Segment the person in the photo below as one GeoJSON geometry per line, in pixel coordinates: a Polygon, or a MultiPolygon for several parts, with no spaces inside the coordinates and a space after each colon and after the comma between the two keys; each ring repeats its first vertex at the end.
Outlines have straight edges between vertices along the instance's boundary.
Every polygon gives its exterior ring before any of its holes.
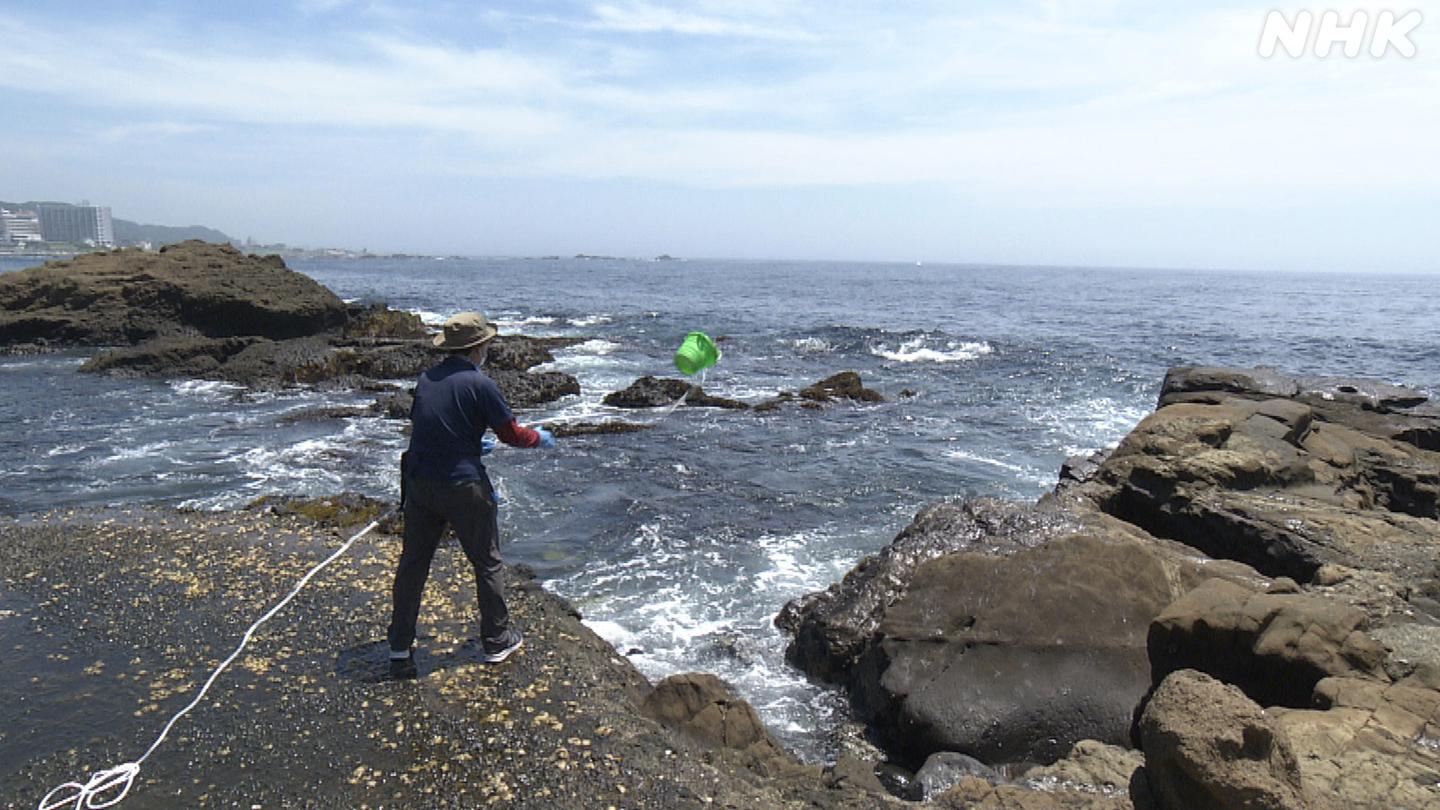
{"type": "Polygon", "coordinates": [[[481,370],[498,330],[479,313],[465,312],[448,319],[433,344],[449,356],[419,377],[410,414],[412,432],[408,449],[402,458],[403,548],[394,578],[392,618],[388,633],[391,678],[410,679],[417,677],[413,646],[422,594],[434,554],[447,525],[453,529],[474,570],[481,621],[482,660],[492,663],[503,661],[523,644],[521,632],[512,625],[503,592],[503,562],[499,546],[496,494],[481,458],[494,443],[484,436],[489,429],[508,445],[524,448],[552,448],[556,445],[550,431],[520,427],[496,383],[481,370]]]}

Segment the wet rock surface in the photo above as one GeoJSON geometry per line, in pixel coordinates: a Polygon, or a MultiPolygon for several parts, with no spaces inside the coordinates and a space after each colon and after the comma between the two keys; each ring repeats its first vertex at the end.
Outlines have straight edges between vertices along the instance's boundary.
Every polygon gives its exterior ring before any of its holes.
{"type": "Polygon", "coordinates": [[[603,401],[606,405],[623,408],[653,408],[674,406],[684,396],[683,406],[706,407],[735,410],[752,410],[758,413],[772,412],[791,404],[804,408],[819,409],[828,404],[844,400],[867,403],[882,402],[885,398],[876,391],[864,387],[859,375],[854,372],[842,372],[798,391],[783,391],[777,396],[754,405],[742,401],[706,394],[702,387],[684,380],[649,376],[640,378],[624,389],[608,394],[603,401]]]}
{"type": "Polygon", "coordinates": [[[700,386],[678,379],[647,376],[638,379],[625,389],[608,394],[603,400],[603,404],[614,407],[640,409],[672,406],[678,402],[685,407],[708,407],[737,410],[749,409],[749,405],[741,401],[708,395],[700,386]]]}
{"type": "MultiPolygon", "coordinates": [[[[393,535],[369,535],[313,581],[297,600],[258,633],[248,651],[219,679],[208,700],[178,724],[168,740],[145,764],[125,807],[407,807],[870,808],[891,803],[884,797],[824,781],[816,768],[787,763],[784,754],[760,764],[753,752],[702,740],[649,719],[639,708],[652,686],[607,644],[582,625],[573,607],[541,590],[522,570],[510,573],[508,599],[526,645],[499,666],[480,663],[472,579],[462,554],[448,543],[435,560],[417,647],[418,681],[389,682],[384,628],[389,609],[389,581],[400,543],[393,535]]],[[[62,513],[0,522],[0,633],[10,665],[0,671],[0,687],[9,695],[0,732],[0,807],[31,809],[52,786],[137,757],[253,621],[349,534],[324,529],[308,518],[251,512],[202,514],[149,509],[62,513]]],[[[754,713],[742,701],[717,688],[703,704],[725,703],[726,719],[754,713]]]]}
{"type": "Polygon", "coordinates": [[[819,409],[830,403],[846,400],[863,403],[884,402],[884,397],[878,392],[865,387],[859,374],[852,371],[838,373],[798,391],[781,391],[778,396],[755,405],[754,410],[761,413],[777,410],[788,405],[797,404],[802,408],[819,409]]]}
{"type": "Polygon", "coordinates": [[[596,435],[613,435],[639,432],[649,429],[654,425],[627,422],[618,420],[608,420],[597,422],[574,422],[558,423],[553,426],[547,426],[556,438],[567,438],[596,435]]]}

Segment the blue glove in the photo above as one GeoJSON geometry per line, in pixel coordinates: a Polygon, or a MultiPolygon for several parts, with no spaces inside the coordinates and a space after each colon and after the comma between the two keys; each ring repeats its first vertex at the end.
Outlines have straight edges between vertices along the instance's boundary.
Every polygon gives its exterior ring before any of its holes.
{"type": "Polygon", "coordinates": [[[544,428],[535,428],[540,437],[539,447],[545,449],[555,449],[556,443],[553,434],[548,430],[544,428]]]}
{"type": "Polygon", "coordinates": [[[482,445],[481,456],[488,455],[496,449],[498,443],[494,440],[487,437],[482,439],[481,447],[482,445]]]}

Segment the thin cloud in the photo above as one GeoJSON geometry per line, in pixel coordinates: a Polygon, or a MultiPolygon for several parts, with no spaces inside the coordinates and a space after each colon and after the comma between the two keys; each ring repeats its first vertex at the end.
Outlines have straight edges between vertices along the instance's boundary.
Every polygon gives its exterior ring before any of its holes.
{"type": "Polygon", "coordinates": [[[633,2],[622,5],[600,4],[592,8],[593,20],[590,24],[594,29],[632,33],[672,33],[695,36],[728,37],[796,41],[813,41],[819,38],[814,33],[797,27],[777,25],[770,21],[757,22],[743,19],[681,12],[668,7],[640,2],[633,2]]]}
{"type": "Polygon", "coordinates": [[[717,75],[680,68],[691,55],[621,37],[556,42],[544,35],[495,48],[468,47],[411,33],[362,31],[332,36],[322,49],[281,49],[97,27],[60,36],[0,15],[0,87],[124,111],[108,139],[182,137],[186,120],[203,120],[218,144],[229,127],[264,127],[302,153],[342,134],[360,139],[375,131],[376,152],[393,149],[397,138],[425,139],[437,163],[481,176],[652,182],[703,188],[861,187],[932,183],[1015,200],[1038,194],[1081,200],[1170,201],[1229,195],[1282,198],[1346,185],[1370,195],[1440,184],[1440,148],[1428,136],[1440,130],[1440,75],[1424,60],[1266,62],[1253,51],[1264,14],[1257,10],[1178,12],[1139,24],[1119,24],[1123,3],[1096,14],[1072,2],[1002,8],[991,13],[885,18],[885,27],[851,8],[820,16],[805,49],[783,43],[807,8],[678,11],[654,4],[600,5],[569,22],[624,33],[685,33],[699,38],[750,37],[761,56],[784,69],[757,77],[735,69],[717,75]],[[597,68],[609,51],[630,67],[625,72],[597,68]],[[100,86],[79,86],[66,75],[99,76],[100,86]],[[92,45],[76,51],[77,35],[92,45]]]}
{"type": "Polygon", "coordinates": [[[221,128],[210,124],[174,121],[151,121],[146,122],[107,127],[97,132],[96,136],[98,140],[110,143],[160,140],[219,132],[221,128]]]}

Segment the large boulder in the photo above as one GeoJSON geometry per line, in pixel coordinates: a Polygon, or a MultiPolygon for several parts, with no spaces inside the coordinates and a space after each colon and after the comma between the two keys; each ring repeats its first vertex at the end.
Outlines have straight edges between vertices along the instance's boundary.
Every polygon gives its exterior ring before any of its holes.
{"type": "Polygon", "coordinates": [[[1242,566],[1206,560],[1179,544],[1161,542],[1094,511],[1047,510],[983,502],[926,511],[886,552],[862,563],[837,589],[788,606],[781,619],[797,633],[790,653],[811,673],[846,684],[858,712],[869,721],[891,753],[904,762],[920,762],[936,751],[958,751],[988,762],[1051,762],[1084,738],[1119,744],[1128,742],[1135,707],[1151,687],[1144,635],[1151,620],[1185,591],[1212,575],[1255,581],[1256,573],[1242,566]]]}
{"type": "Polygon", "coordinates": [[[665,678],[643,697],[640,708],[645,715],[688,736],[704,746],[739,751],[756,764],[773,770],[793,770],[801,767],[772,736],[750,704],[735,696],[727,684],[715,676],[703,673],[686,673],[665,678]]]}
{"type": "Polygon", "coordinates": [[[1237,689],[1198,672],[1184,669],[1167,677],[1148,702],[1139,724],[1148,782],[1160,806],[1166,810],[1213,810],[1217,808],[1247,808],[1255,810],[1299,810],[1306,808],[1297,758],[1287,735],[1265,711],[1237,689]]]}
{"type": "Polygon", "coordinates": [[[342,327],[348,318],[345,303],[319,283],[286,267],[280,258],[249,256],[229,246],[190,241],[153,253],[131,250],[92,254],[0,276],[0,345],[40,340],[82,345],[130,345],[159,336],[180,335],[214,337],[255,336],[284,339],[307,336],[342,327]]]}
{"type": "Polygon", "coordinates": [[[775,624],[794,636],[787,650],[788,657],[809,674],[833,682],[846,682],[869,647],[887,608],[909,588],[912,573],[923,563],[957,551],[981,549],[993,554],[1005,554],[1077,530],[1081,524],[1073,513],[1056,509],[1035,509],[1022,504],[991,499],[977,499],[957,504],[942,502],[923,508],[906,528],[878,552],[863,559],[837,584],[791,601],[778,614],[775,624]]]}
{"type": "Polygon", "coordinates": [[[1389,682],[1383,667],[1387,650],[1364,633],[1365,612],[1337,602],[1298,594],[1262,594],[1234,582],[1210,579],[1169,605],[1151,624],[1147,640],[1153,678],[1157,684],[1175,670],[1197,669],[1238,687],[1263,706],[1308,707],[1314,687],[1321,679],[1332,676],[1354,676],[1389,682]]]}

